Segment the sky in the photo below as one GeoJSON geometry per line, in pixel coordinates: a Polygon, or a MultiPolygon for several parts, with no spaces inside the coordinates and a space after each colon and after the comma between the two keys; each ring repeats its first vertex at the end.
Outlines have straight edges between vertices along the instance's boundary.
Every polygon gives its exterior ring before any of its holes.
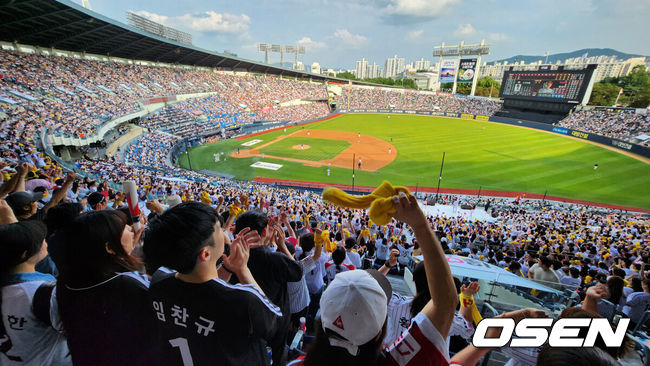
{"type": "MultiPolygon", "coordinates": [[[[89,0],[92,10],[116,20],[126,22],[126,11],[133,11],[150,19],[192,34],[194,45],[210,50],[221,52],[228,50],[243,58],[259,61],[264,60],[264,53],[256,51],[258,43],[306,46],[306,55],[300,55],[299,60],[308,65],[315,61],[326,67],[354,69],[356,60],[364,58],[383,67],[385,59],[397,55],[406,59],[406,64],[423,58],[435,61],[432,55],[433,46],[442,44],[479,43],[484,40],[491,45],[491,53],[483,61],[491,61],[518,55],[539,55],[573,51],[584,48],[611,48],[628,53],[650,55],[650,43],[643,38],[649,33],[650,0],[376,0],[238,0],[234,1],[212,0],[89,0]]],[[[271,62],[280,62],[280,54],[271,54],[271,62]]],[[[285,62],[293,60],[295,56],[285,56],[285,62]]]]}

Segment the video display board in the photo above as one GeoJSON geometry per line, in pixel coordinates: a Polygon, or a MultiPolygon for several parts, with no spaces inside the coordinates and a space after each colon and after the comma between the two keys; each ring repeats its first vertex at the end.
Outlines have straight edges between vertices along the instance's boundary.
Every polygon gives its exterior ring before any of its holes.
{"type": "Polygon", "coordinates": [[[588,86],[593,70],[561,70],[557,71],[549,70],[527,71],[505,71],[499,95],[501,98],[514,98],[529,99],[541,101],[552,101],[568,103],[579,103],[582,99],[588,86]]]}

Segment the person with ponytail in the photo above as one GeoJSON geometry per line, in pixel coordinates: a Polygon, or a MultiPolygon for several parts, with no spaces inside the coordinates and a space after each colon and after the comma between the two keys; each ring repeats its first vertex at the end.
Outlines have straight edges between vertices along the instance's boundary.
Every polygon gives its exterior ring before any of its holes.
{"type": "Polygon", "coordinates": [[[0,365],[72,365],[65,337],[61,331],[54,292],[54,278],[51,274],[40,273],[35,270],[36,264],[47,256],[47,244],[45,240],[47,228],[41,221],[29,220],[0,226],[0,280],[2,288],[0,299],[0,365]]]}
{"type": "Polygon", "coordinates": [[[129,254],[139,239],[127,222],[125,215],[117,209],[87,212],[77,217],[66,227],[63,237],[63,260],[57,284],[57,298],[74,365],[148,365],[157,363],[152,345],[155,339],[155,326],[148,294],[149,281],[147,277],[136,271],[140,264],[129,254]]]}
{"type": "Polygon", "coordinates": [[[355,269],[354,265],[347,263],[343,263],[347,258],[346,252],[344,247],[338,246],[332,253],[331,257],[332,259],[325,264],[325,269],[328,285],[334,279],[337,274],[343,272],[355,269]]]}

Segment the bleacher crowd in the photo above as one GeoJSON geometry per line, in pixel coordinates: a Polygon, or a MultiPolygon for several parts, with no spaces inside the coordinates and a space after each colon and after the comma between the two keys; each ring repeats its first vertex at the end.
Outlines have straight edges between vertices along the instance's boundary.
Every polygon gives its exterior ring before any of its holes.
{"type": "MultiPolygon", "coordinates": [[[[168,87],[178,93],[236,84],[243,91],[223,97],[230,106],[245,105],[253,110],[271,107],[277,102],[322,93],[323,88],[266,77],[258,79],[126,64],[113,64],[1,52],[0,57],[21,66],[3,72],[0,135],[0,260],[1,282],[0,365],[137,365],[168,364],[281,365],[298,356],[293,365],[413,365],[476,364],[489,350],[466,345],[476,326],[470,303],[458,297],[479,299],[479,284],[455,281],[444,254],[457,254],[495,265],[520,276],[569,290],[581,300],[581,306],[564,309],[559,317],[608,317],[615,313],[640,323],[650,302],[649,218],[614,211],[594,212],[583,206],[539,206],[526,200],[494,199],[484,202],[496,219],[489,221],[424,214],[414,196],[399,195],[392,198],[392,220],[381,227],[372,222],[367,211],[334,207],[315,193],[211,177],[163,164],[168,149],[174,140],[166,122],[146,122],[152,131],[129,148],[126,161],[78,159],[75,166],[86,178],[65,170],[35,147],[33,137],[41,127],[55,128],[62,133],[92,133],[101,116],[127,114],[135,105],[119,102],[150,94],[144,89],[168,87]],[[409,298],[393,290],[386,276],[402,274],[406,268],[413,272],[416,294],[409,298]],[[128,179],[136,182],[141,213],[134,216],[120,184],[128,179]],[[96,106],[94,96],[75,86],[76,82],[114,104],[104,110],[80,112],[86,103],[96,106]],[[305,347],[291,347],[293,336],[306,331],[305,347]],[[42,99],[28,103],[8,89],[42,99]],[[64,104],[80,119],[64,120],[64,104]]],[[[501,348],[519,365],[577,365],[576,360],[586,360],[591,365],[635,364],[629,338],[622,347],[544,348],[519,352],[501,348]]],[[[350,103],[412,109],[432,105],[458,113],[488,114],[496,107],[486,102],[412,93],[358,93],[350,103]]],[[[558,316],[528,307],[498,315],[519,321],[527,317],[558,316]]],[[[307,118],[314,112],[297,107],[285,118],[307,118]]],[[[225,107],[206,114],[233,111],[225,107]]]]}
{"type": "Polygon", "coordinates": [[[395,89],[359,87],[344,87],[340,95],[335,96],[335,99],[342,108],[351,109],[395,109],[416,110],[435,111],[453,113],[463,113],[478,114],[488,116],[493,115],[500,107],[499,103],[483,98],[459,98],[444,94],[438,94],[430,92],[425,93],[400,89],[395,89]]]}
{"type": "Polygon", "coordinates": [[[218,112],[231,114],[247,107],[253,110],[272,107],[284,102],[302,98],[327,99],[327,92],[324,85],[285,80],[270,76],[247,76],[207,71],[144,65],[117,61],[106,62],[102,61],[82,60],[70,57],[47,56],[0,50],[0,101],[6,107],[25,108],[39,124],[60,135],[79,137],[91,136],[96,133],[101,124],[113,118],[139,110],[137,101],[153,96],[216,92],[221,96],[220,103],[203,103],[201,108],[214,114],[218,112]]]}
{"type": "Polygon", "coordinates": [[[650,146],[650,114],[638,114],[632,111],[615,111],[597,110],[583,110],[575,112],[571,115],[559,122],[558,126],[597,134],[639,144],[643,146],[650,146]],[[636,138],[644,135],[643,139],[636,138]]]}

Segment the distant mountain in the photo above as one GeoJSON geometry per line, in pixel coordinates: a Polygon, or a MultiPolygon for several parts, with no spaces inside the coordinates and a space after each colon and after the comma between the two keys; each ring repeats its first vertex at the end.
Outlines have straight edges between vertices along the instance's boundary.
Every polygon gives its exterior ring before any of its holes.
{"type": "MultiPolygon", "coordinates": [[[[625,60],[626,59],[634,57],[642,57],[644,55],[630,54],[622,52],[609,48],[588,48],[566,53],[549,54],[548,58],[548,62],[554,64],[558,61],[563,61],[570,58],[582,57],[586,52],[587,57],[600,56],[617,56],[617,58],[625,60]]],[[[527,64],[541,60],[545,63],[546,57],[545,55],[532,56],[528,55],[517,55],[509,58],[488,62],[491,65],[497,62],[502,63],[506,60],[509,64],[513,63],[523,61],[527,64]]]]}

